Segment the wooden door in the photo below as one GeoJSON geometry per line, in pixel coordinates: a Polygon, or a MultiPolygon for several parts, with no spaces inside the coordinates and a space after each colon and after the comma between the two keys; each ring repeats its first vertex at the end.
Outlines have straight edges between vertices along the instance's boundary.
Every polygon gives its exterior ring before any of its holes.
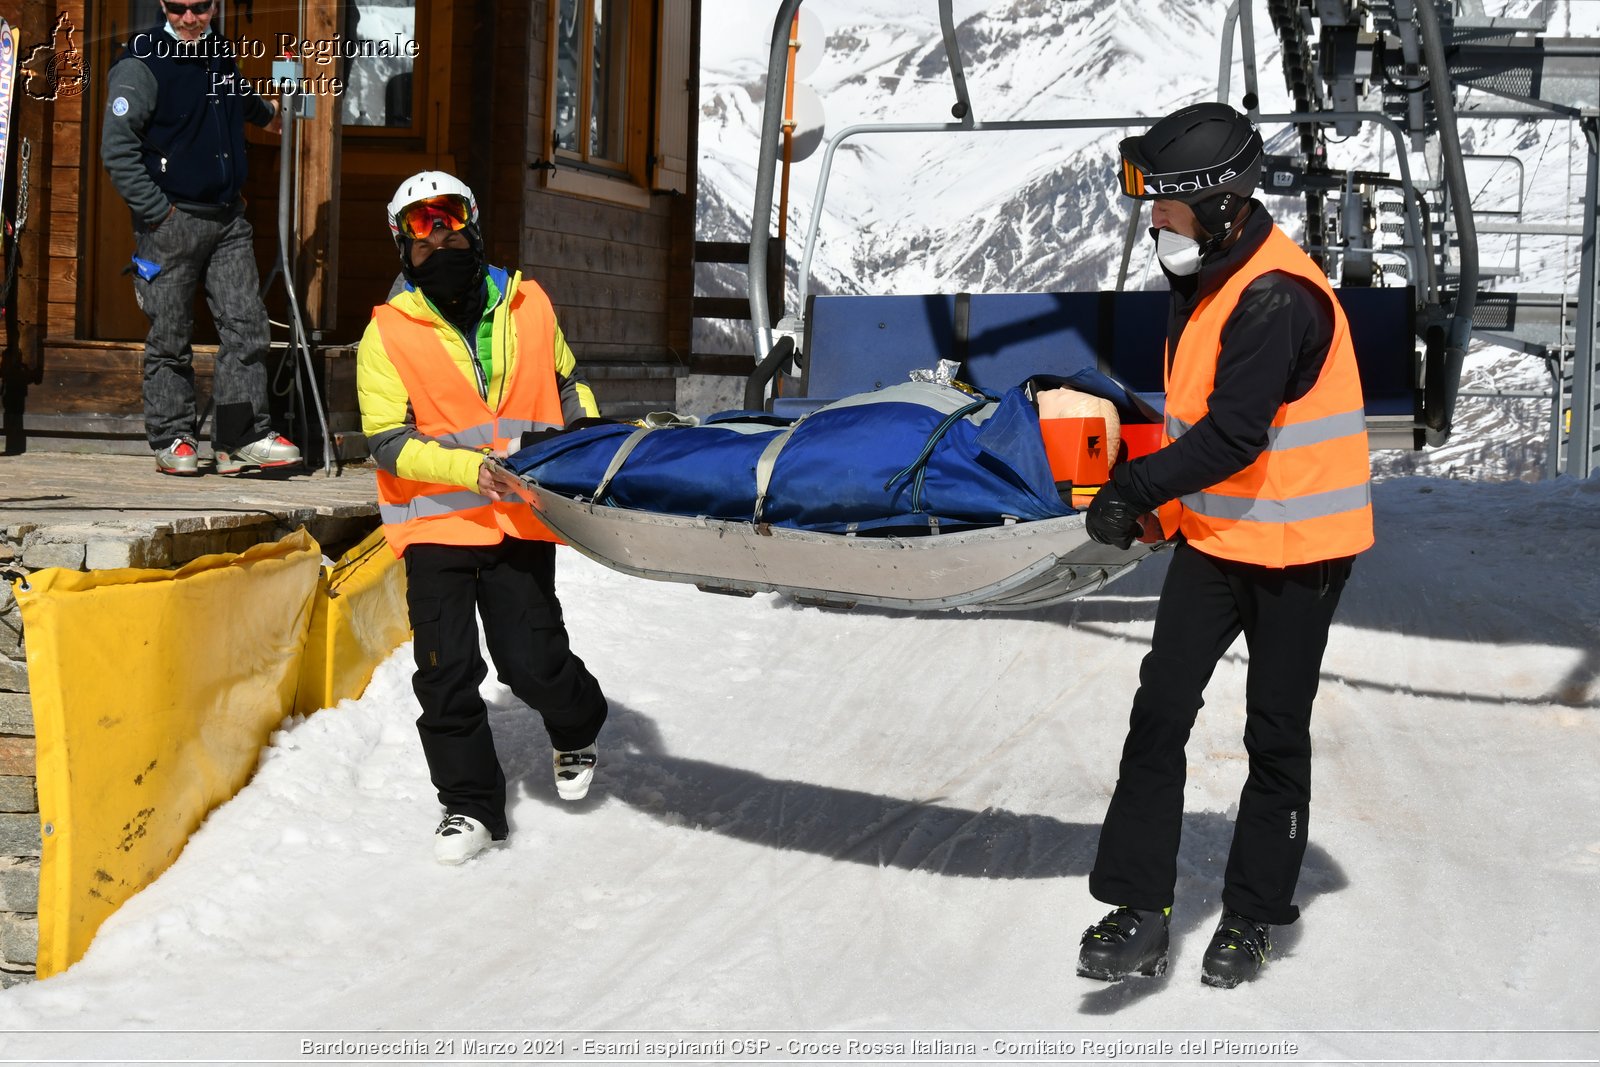
{"type": "MultiPolygon", "coordinates": [[[[100,162],[99,145],[105,99],[105,74],[133,32],[164,24],[160,0],[109,0],[92,6],[93,21],[88,60],[92,73],[84,111],[85,206],[83,243],[84,299],[83,337],[97,340],[130,341],[144,339],[150,324],[136,304],[128,268],[134,248],[131,215],[100,162]]],[[[261,56],[242,54],[238,63],[246,77],[260,79],[270,77],[272,52],[279,33],[295,34],[299,14],[297,0],[222,0],[212,29],[228,38],[260,45],[261,56]]],[[[246,190],[249,218],[256,231],[257,261],[265,282],[277,257],[277,178],[279,154],[277,137],[247,125],[250,177],[246,190]]],[[[194,342],[214,344],[217,336],[202,293],[197,294],[194,342]]]]}
{"type": "Polygon", "coordinates": [[[106,88],[105,76],[117,55],[136,27],[156,25],[161,19],[159,0],[110,0],[91,6],[94,21],[88,36],[87,62],[90,71],[84,109],[84,191],[83,236],[84,308],[83,334],[90,339],[131,340],[144,338],[150,324],[135,302],[131,278],[121,272],[129,265],[134,248],[130,211],[115,191],[100,160],[99,147],[106,88]]]}

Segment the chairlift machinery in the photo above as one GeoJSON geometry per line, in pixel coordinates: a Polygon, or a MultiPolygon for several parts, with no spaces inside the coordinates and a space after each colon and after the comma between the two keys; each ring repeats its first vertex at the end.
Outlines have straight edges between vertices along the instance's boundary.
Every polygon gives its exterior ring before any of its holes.
{"type": "MultiPolygon", "coordinates": [[[[1489,17],[1478,0],[1266,0],[1294,110],[1276,115],[1260,111],[1252,3],[1235,0],[1223,25],[1218,93],[1265,128],[1289,126],[1297,133],[1297,151],[1265,160],[1262,190],[1303,196],[1306,248],[1328,272],[1357,330],[1362,309],[1404,305],[1404,329],[1383,320],[1358,358],[1404,399],[1398,410],[1376,408],[1369,385],[1369,432],[1375,447],[1431,447],[1450,439],[1466,351],[1474,338],[1540,355],[1553,367],[1552,463],[1561,431],[1566,430],[1565,473],[1586,478],[1596,463],[1597,350],[1595,346],[1597,121],[1600,111],[1600,39],[1547,37],[1552,3],[1540,0],[1527,18],[1489,17]],[[1576,123],[1587,147],[1581,224],[1535,226],[1474,209],[1458,120],[1462,118],[1576,123]],[[1544,294],[1480,288],[1479,232],[1568,234],[1582,238],[1578,293],[1544,294]],[[1326,146],[1363,128],[1376,127],[1393,147],[1391,168],[1334,170],[1326,146]],[[1467,86],[1505,101],[1496,109],[1460,109],[1456,93],[1467,86]],[[1232,48],[1236,32],[1242,48],[1244,92],[1232,100],[1232,48]],[[1414,151],[1425,156],[1426,174],[1410,170],[1414,151]]],[[[780,590],[805,602],[899,608],[1033,608],[1082,596],[1132,567],[1152,549],[1144,544],[1122,553],[1088,540],[1080,515],[935,536],[864,538],[628,511],[549,493],[530,483],[527,496],[541,517],[583,553],[627,573],[739,594],[780,590]]],[[[774,324],[769,303],[770,228],[784,127],[791,29],[804,0],[781,0],[771,41],[748,270],[755,367],[746,389],[746,407],[775,407],[773,380],[788,373],[804,393],[823,360],[852,358],[815,345],[823,298],[808,295],[810,268],[834,156],[843,143],[864,135],[1145,128],[1161,116],[1076,117],[984,122],[969,94],[950,0],[936,0],[953,96],[950,122],[850,124],[826,139],[811,220],[799,266],[797,311],[774,324]]],[[[1147,298],[1125,290],[1128,263],[1140,226],[1135,212],[1126,231],[1116,294],[1100,294],[1102,307],[1147,298]]],[[[921,367],[949,354],[929,351],[921,367]]]]}
{"type": "MultiPolygon", "coordinates": [[[[1364,284],[1387,231],[1400,231],[1377,201],[1390,176],[1333,172],[1326,165],[1328,139],[1353,134],[1359,124],[1343,117],[1361,100],[1376,100],[1379,112],[1401,129],[1409,148],[1424,155],[1429,174],[1403,188],[1406,201],[1417,203],[1425,219],[1423,247],[1408,247],[1409,236],[1386,246],[1425,270],[1410,275],[1418,293],[1424,443],[1438,445],[1450,437],[1467,343],[1475,339],[1544,358],[1552,377],[1548,473],[1587,477],[1596,469],[1597,449],[1595,299],[1597,127],[1600,110],[1600,38],[1549,36],[1550,22],[1562,6],[1554,0],[1532,0],[1517,17],[1487,14],[1483,0],[1268,0],[1268,10],[1283,53],[1284,76],[1298,114],[1299,152],[1289,159],[1269,160],[1266,178],[1291,180],[1305,196],[1305,218],[1309,249],[1347,286],[1364,284]],[[1562,223],[1525,223],[1520,212],[1525,171],[1522,160],[1464,152],[1460,122],[1571,123],[1584,142],[1584,191],[1562,223]],[[1580,237],[1579,279],[1576,291],[1529,293],[1499,282],[1517,274],[1480,263],[1479,235],[1580,237]],[[1476,203],[1467,179],[1468,164],[1490,160],[1518,175],[1518,195],[1509,208],[1476,203]]],[[[1246,78],[1255,76],[1247,56],[1246,78]]]]}
{"type": "MultiPolygon", "coordinates": [[[[1566,372],[1571,420],[1565,473],[1586,478],[1596,460],[1595,232],[1597,117],[1600,113],[1600,39],[1546,37],[1555,0],[1537,0],[1526,18],[1489,17],[1480,0],[1268,0],[1266,7],[1282,47],[1284,76],[1296,109],[1284,115],[1260,112],[1253,26],[1256,4],[1236,2],[1229,8],[1222,33],[1218,99],[1229,102],[1234,31],[1243,51],[1244,91],[1235,104],[1263,126],[1291,124],[1299,135],[1298,153],[1268,158],[1262,182],[1265,192],[1304,192],[1307,246],[1339,287],[1371,287],[1376,263],[1387,258],[1415,292],[1416,382],[1423,397],[1414,427],[1417,446],[1443,444],[1451,434],[1463,359],[1473,337],[1572,363],[1566,372]],[[1458,122],[1461,117],[1507,121],[1576,122],[1587,148],[1581,225],[1536,226],[1502,221],[1481,224],[1470,193],[1458,122]],[[1481,293],[1478,232],[1581,235],[1581,271],[1577,294],[1534,294],[1502,289],[1481,293]],[[1327,165],[1328,136],[1346,137],[1364,125],[1377,126],[1394,141],[1394,172],[1334,171],[1327,165]],[[1505,100],[1505,107],[1457,109],[1459,88],[1473,88],[1505,100]],[[1423,152],[1429,174],[1411,174],[1410,151],[1423,152]]],[[[829,138],[799,274],[800,314],[774,328],[767,298],[768,236],[783,111],[783,79],[768,78],[749,264],[749,294],[759,362],[786,333],[802,339],[810,265],[834,153],[848,139],[867,134],[1144,127],[1160,116],[981,122],[969,95],[950,0],[936,0],[953,91],[952,122],[851,125],[829,138]]],[[[782,70],[791,23],[803,0],[784,0],[776,18],[769,70],[782,70]]],[[[1125,284],[1127,259],[1139,230],[1137,216],[1130,220],[1118,288],[1125,284]]]]}

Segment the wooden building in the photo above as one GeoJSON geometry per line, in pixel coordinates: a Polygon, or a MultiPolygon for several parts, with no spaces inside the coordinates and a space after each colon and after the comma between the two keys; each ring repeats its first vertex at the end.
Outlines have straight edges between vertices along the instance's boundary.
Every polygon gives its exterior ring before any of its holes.
{"type": "MultiPolygon", "coordinates": [[[[296,123],[289,175],[289,263],[313,348],[311,362],[338,454],[362,455],[353,384],[354,348],[375,304],[385,299],[400,265],[385,222],[384,205],[401,179],[424,168],[453,171],[476,190],[491,262],[521,268],[543,283],[605,412],[626,415],[672,406],[676,378],[687,373],[693,281],[699,0],[221,0],[215,28],[236,44],[241,69],[260,86],[275,88],[273,60],[292,46],[312,114],[296,123]]],[[[98,158],[106,72],[131,33],[162,24],[158,0],[21,0],[21,55],[3,205],[8,219],[17,218],[19,184],[26,174],[28,195],[3,373],[5,450],[145,451],[141,401],[142,343],[147,327],[126,272],[133,249],[130,217],[98,158]]],[[[315,450],[318,420],[309,405],[291,403],[289,388],[306,361],[293,358],[286,283],[279,262],[281,139],[250,127],[248,204],[273,330],[280,423],[301,412],[296,432],[315,450]]],[[[206,403],[215,334],[202,300],[196,300],[196,363],[201,405],[206,403]]]]}

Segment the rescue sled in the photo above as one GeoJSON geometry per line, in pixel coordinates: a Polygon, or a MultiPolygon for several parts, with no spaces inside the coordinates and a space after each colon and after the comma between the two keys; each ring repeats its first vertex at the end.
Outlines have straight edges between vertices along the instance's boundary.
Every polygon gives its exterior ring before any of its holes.
{"type": "MultiPolygon", "coordinates": [[[[1148,554],[1147,546],[1117,551],[1089,540],[1056,458],[1043,440],[1031,388],[1016,387],[997,397],[934,381],[915,381],[847,397],[794,420],[736,411],[693,426],[592,425],[533,442],[504,461],[538,516],[574,548],[610,567],[640,577],[691,583],[705,590],[728,593],[782,592],[807,603],[919,610],[970,607],[1025,609],[1057,603],[1097,589],[1148,554]]],[[[1085,373],[1079,383],[1129,400],[1111,380],[1085,373]]]]}
{"type": "Polygon", "coordinates": [[[906,610],[969,608],[1024,610],[1060,603],[1094,591],[1137,564],[1154,546],[1137,543],[1126,552],[1096,543],[1084,531],[1082,514],[1008,524],[985,529],[917,536],[867,536],[789,529],[768,524],[694,518],[612,507],[552,492],[521,478],[524,497],[542,521],[579,552],[615,570],[638,577],[694,584],[704,591],[747,596],[760,592],[781,592],[802,603],[839,607],[866,606],[906,610]]]}

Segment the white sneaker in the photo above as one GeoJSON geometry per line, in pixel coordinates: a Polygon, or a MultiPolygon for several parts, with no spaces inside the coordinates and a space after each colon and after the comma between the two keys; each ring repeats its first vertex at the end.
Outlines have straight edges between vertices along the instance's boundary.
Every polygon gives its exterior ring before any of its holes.
{"type": "Polygon", "coordinates": [[[275,432],[269,432],[267,436],[239,447],[231,452],[223,451],[216,452],[216,469],[218,474],[233,475],[261,470],[301,465],[302,455],[299,449],[286,438],[275,432]]]}
{"type": "Polygon", "coordinates": [[[575,801],[584,798],[589,790],[597,762],[597,745],[591,744],[581,749],[567,752],[553,750],[553,766],[555,783],[558,794],[562,800],[575,801]]]}
{"type": "Polygon", "coordinates": [[[181,476],[196,476],[200,474],[198,467],[198,453],[192,441],[181,437],[173,440],[170,444],[155,453],[156,468],[160,473],[181,476]]]}
{"type": "Polygon", "coordinates": [[[455,814],[446,816],[435,830],[435,857],[438,862],[449,865],[459,865],[479,853],[491,843],[491,834],[484,825],[471,817],[455,814]]]}

